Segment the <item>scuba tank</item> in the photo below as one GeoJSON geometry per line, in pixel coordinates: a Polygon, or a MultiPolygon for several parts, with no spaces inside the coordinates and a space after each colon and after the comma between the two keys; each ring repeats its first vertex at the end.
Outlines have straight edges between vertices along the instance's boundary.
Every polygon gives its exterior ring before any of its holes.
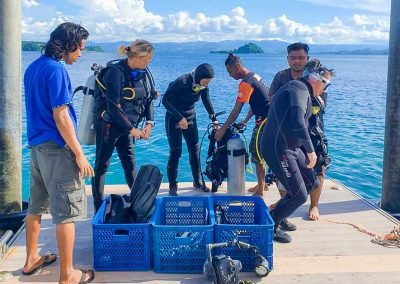
{"type": "Polygon", "coordinates": [[[84,94],[78,127],[78,139],[81,144],[86,145],[95,145],[95,140],[94,117],[94,112],[95,102],[94,98],[95,78],[96,74],[92,74],[94,75],[89,76],[86,83],[85,87],[78,87],[74,92],[74,93],[81,90],[84,94]]]}
{"type": "Polygon", "coordinates": [[[246,150],[245,145],[242,139],[240,139],[239,134],[233,134],[227,143],[228,161],[227,189],[228,195],[238,195],[245,196],[245,158],[246,150]]]}

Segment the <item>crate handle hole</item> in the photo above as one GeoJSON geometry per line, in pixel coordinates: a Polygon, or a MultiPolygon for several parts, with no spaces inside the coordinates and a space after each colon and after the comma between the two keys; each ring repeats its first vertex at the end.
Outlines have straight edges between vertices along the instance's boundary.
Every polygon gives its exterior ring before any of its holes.
{"type": "Polygon", "coordinates": [[[178,206],[181,207],[191,207],[192,204],[191,201],[179,201],[178,206]]]}
{"type": "Polygon", "coordinates": [[[121,235],[129,235],[129,231],[127,230],[115,230],[114,233],[114,235],[118,236],[121,235]]]}

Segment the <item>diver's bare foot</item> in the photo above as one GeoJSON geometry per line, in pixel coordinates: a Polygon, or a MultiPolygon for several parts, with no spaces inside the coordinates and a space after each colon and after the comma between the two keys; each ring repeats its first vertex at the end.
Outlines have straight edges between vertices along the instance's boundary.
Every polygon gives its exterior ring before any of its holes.
{"type": "Polygon", "coordinates": [[[252,196],[256,196],[263,197],[263,191],[260,191],[258,190],[254,192],[252,196]]]}
{"type": "Polygon", "coordinates": [[[268,191],[269,189],[268,185],[266,183],[264,186],[264,191],[268,191]]]}
{"type": "Polygon", "coordinates": [[[317,206],[316,206],[311,207],[310,205],[309,214],[309,218],[310,220],[317,221],[318,220],[320,215],[319,214],[319,210],[317,206]]]}
{"type": "Polygon", "coordinates": [[[89,283],[93,281],[94,277],[94,271],[89,269],[90,270],[86,270],[80,269],[82,270],[74,270],[69,276],[67,280],[64,280],[60,279],[59,284],[66,284],[85,283],[89,283]]]}
{"type": "Polygon", "coordinates": [[[256,193],[254,192],[258,191],[258,185],[255,185],[255,186],[248,189],[247,191],[251,193],[256,193]]]}

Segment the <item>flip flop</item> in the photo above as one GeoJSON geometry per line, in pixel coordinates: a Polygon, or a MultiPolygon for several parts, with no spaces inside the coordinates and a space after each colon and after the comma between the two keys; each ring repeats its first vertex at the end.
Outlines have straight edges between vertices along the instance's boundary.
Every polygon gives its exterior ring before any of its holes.
{"type": "Polygon", "coordinates": [[[80,280],[79,284],[84,284],[92,282],[94,279],[95,275],[94,271],[90,269],[89,270],[85,270],[81,269],[79,270],[82,272],[82,276],[80,280]],[[89,274],[89,279],[85,280],[87,274],[89,274]]]}
{"type": "Polygon", "coordinates": [[[26,272],[22,271],[22,274],[26,276],[32,275],[36,273],[39,270],[53,263],[57,260],[57,255],[55,254],[49,254],[44,256],[43,257],[42,255],[41,260],[43,259],[43,261],[41,264],[30,271],[26,272]]]}

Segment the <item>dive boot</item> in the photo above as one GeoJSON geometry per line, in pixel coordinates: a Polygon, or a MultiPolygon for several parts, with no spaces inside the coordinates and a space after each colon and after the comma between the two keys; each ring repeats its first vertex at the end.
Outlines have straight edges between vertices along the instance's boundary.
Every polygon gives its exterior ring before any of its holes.
{"type": "Polygon", "coordinates": [[[282,243],[289,243],[293,240],[292,239],[289,234],[284,231],[281,228],[280,230],[280,226],[275,226],[274,233],[274,241],[282,243]]]}
{"type": "Polygon", "coordinates": [[[200,190],[204,192],[210,192],[210,190],[204,183],[200,182],[193,182],[193,188],[198,189],[196,190],[200,190]]]}

